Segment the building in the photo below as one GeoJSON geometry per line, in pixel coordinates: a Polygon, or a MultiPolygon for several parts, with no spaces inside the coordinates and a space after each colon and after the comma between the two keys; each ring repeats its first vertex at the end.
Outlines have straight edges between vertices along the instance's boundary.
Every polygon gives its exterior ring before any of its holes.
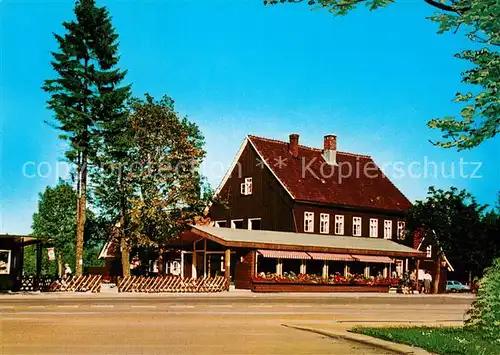
{"type": "Polygon", "coordinates": [[[24,257],[24,247],[31,245],[36,245],[37,258],[36,265],[36,274],[33,278],[33,288],[37,291],[40,287],[42,255],[42,240],[36,238],[31,236],[18,235],[0,234],[0,291],[19,291],[22,285],[24,257]]]}
{"type": "Polygon", "coordinates": [[[436,240],[434,231],[426,230],[422,228],[415,231],[413,241],[415,249],[425,253],[425,257],[420,260],[419,265],[420,274],[418,279],[423,279],[425,271],[430,273],[435,284],[437,278],[437,284],[432,286],[437,293],[442,293],[446,292],[446,285],[448,276],[448,272],[453,272],[454,269],[442,249],[438,244],[436,240]]]}
{"type": "MultiPolygon", "coordinates": [[[[237,288],[251,288],[262,273],[282,276],[286,273],[301,274],[311,273],[326,279],[333,274],[347,276],[352,274],[387,278],[395,273],[400,275],[409,268],[409,260],[422,257],[424,253],[396,243],[404,237],[406,215],[410,202],[383,173],[369,156],[337,151],[337,136],[331,135],[325,136],[323,150],[299,145],[299,135],[291,134],[288,142],[252,136],[246,138],[215,194],[217,201],[210,206],[209,214],[216,228],[195,227],[183,236],[185,241],[203,238],[203,247],[200,252],[210,252],[208,246],[222,255],[224,248],[231,247],[236,254],[231,260],[231,277],[237,288]],[[188,237],[189,232],[195,236],[188,237]]],[[[193,248],[195,266],[191,275],[211,274],[207,267],[206,256],[199,260],[200,255],[195,244],[193,248]]]]}
{"type": "MultiPolygon", "coordinates": [[[[385,291],[418,259],[424,257],[424,253],[399,243],[404,236],[406,214],[411,203],[382,172],[369,156],[337,151],[337,137],[332,135],[325,136],[323,150],[299,145],[299,136],[293,133],[287,142],[251,136],[245,138],[230,168],[216,191],[214,201],[208,208],[211,225],[195,225],[161,247],[162,255],[156,260],[144,260],[142,265],[149,265],[146,274],[155,275],[158,271],[154,267],[159,259],[165,273],[187,278],[224,276],[238,288],[264,292],[271,291],[385,291]]],[[[111,258],[106,247],[103,258],[111,258]]]]}

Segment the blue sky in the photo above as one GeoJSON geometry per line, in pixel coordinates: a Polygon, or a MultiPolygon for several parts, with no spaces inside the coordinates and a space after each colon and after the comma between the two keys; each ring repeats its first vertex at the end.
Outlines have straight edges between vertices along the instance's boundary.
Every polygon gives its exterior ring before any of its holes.
{"type": "MultiPolygon", "coordinates": [[[[500,171],[498,165],[499,139],[491,140],[471,151],[461,152],[434,147],[427,140],[439,138],[439,133],[428,129],[425,124],[431,118],[457,113],[459,109],[451,101],[457,91],[466,89],[460,83],[460,74],[467,66],[452,55],[469,45],[460,35],[437,35],[435,24],[424,19],[434,11],[422,2],[405,1],[372,13],[362,8],[346,17],[336,18],[323,11],[313,11],[302,5],[263,6],[261,0],[221,1],[130,0],[126,1],[98,1],[99,5],[108,5],[120,38],[121,67],[128,69],[127,81],[133,84],[133,94],[171,95],[175,99],[177,109],[199,125],[205,135],[208,154],[205,173],[215,188],[221,178],[221,166],[228,167],[245,136],[251,134],[286,140],[289,133],[299,133],[301,144],[321,147],[324,134],[338,134],[339,150],[371,155],[379,165],[401,162],[407,167],[413,162],[434,162],[445,165],[445,175],[422,177],[425,169],[412,167],[413,176],[393,177],[393,182],[412,200],[425,197],[429,184],[445,188],[452,185],[468,189],[483,203],[494,203],[499,189],[500,171]],[[467,162],[481,162],[478,178],[448,177],[453,163],[458,176],[460,158],[467,162]]],[[[58,138],[58,133],[43,122],[51,119],[51,112],[45,109],[46,94],[40,89],[44,79],[53,78],[50,51],[57,49],[52,32],[62,33],[61,22],[72,18],[73,1],[28,1],[4,0],[0,2],[1,50],[1,116],[0,233],[30,233],[32,213],[36,210],[38,195],[46,185],[54,185],[57,180],[56,168],[64,153],[64,145],[58,138]],[[42,175],[32,177],[37,167],[42,175]]],[[[472,176],[475,165],[469,164],[463,171],[472,176]]]]}

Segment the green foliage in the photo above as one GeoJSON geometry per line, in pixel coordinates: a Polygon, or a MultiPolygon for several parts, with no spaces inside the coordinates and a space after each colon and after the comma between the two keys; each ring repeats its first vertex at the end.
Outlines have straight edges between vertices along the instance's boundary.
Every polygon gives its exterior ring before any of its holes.
{"type": "MultiPolygon", "coordinates": [[[[62,256],[62,264],[68,263],[73,269],[75,265],[75,249],[76,227],[76,215],[77,199],[76,192],[70,184],[61,180],[55,187],[48,186],[39,196],[38,210],[33,214],[32,235],[40,237],[55,248],[56,255],[60,252],[62,256]]],[[[99,266],[103,263],[97,257],[106,235],[103,222],[97,218],[93,212],[88,210],[86,223],[85,244],[90,249],[85,251],[84,266],[99,266]]],[[[24,249],[24,274],[36,274],[36,249],[33,245],[24,249]]],[[[42,251],[42,273],[48,275],[55,275],[57,271],[57,261],[48,262],[47,249],[45,246],[42,251]]]]}
{"type": "Polygon", "coordinates": [[[423,201],[416,201],[409,211],[408,216],[408,237],[413,239],[413,233],[418,229],[423,228],[424,232],[435,239],[444,252],[456,271],[463,272],[470,271],[477,275],[481,275],[484,268],[490,265],[494,257],[500,254],[500,229],[498,229],[500,218],[494,211],[484,214],[487,206],[479,205],[473,196],[464,190],[459,190],[453,187],[448,190],[437,189],[430,186],[427,199],[423,201]]]}
{"type": "MultiPolygon", "coordinates": [[[[46,80],[42,88],[52,96],[48,101],[48,107],[53,111],[58,124],[57,128],[63,133],[59,136],[69,142],[66,157],[77,166],[75,176],[79,206],[77,216],[76,259],[83,260],[84,231],[86,223],[87,173],[88,165],[97,162],[103,141],[114,141],[120,138],[120,124],[126,115],[126,102],[130,95],[130,86],[120,86],[127,72],[118,69],[118,37],[111,23],[111,17],[106,7],[97,7],[94,0],[80,0],[75,3],[74,11],[76,19],[62,24],[66,31],[64,35],[54,34],[60,50],[52,53],[53,57],[52,66],[57,75],[56,79],[46,80]]],[[[75,269],[76,276],[82,272],[79,262],[75,269]]]]}
{"type": "MultiPolygon", "coordinates": [[[[44,238],[51,241],[57,253],[61,252],[63,256],[63,262],[67,262],[74,266],[74,243],[76,236],[76,214],[77,198],[76,193],[70,184],[60,180],[56,187],[47,186],[44,192],[39,195],[38,211],[33,214],[33,224],[32,222],[33,235],[44,238]]],[[[30,268],[36,266],[36,252],[35,248],[26,248],[25,253],[26,266],[25,271],[36,272],[30,268]]],[[[55,266],[49,266],[57,262],[53,262],[49,265],[44,263],[46,269],[42,268],[47,274],[54,274],[56,271],[55,266]]],[[[44,248],[44,259],[47,259],[47,253],[44,248]]]]}
{"type": "Polygon", "coordinates": [[[486,269],[485,274],[481,280],[477,296],[471,308],[468,312],[470,318],[466,321],[466,325],[468,328],[477,329],[484,333],[488,337],[498,344],[500,344],[500,258],[494,259],[494,261],[492,266],[486,269]]]}
{"type": "Polygon", "coordinates": [[[144,99],[137,99],[133,101],[131,119],[134,136],[134,160],[137,168],[131,172],[131,178],[138,192],[129,198],[131,206],[130,219],[136,239],[144,242],[161,243],[172,237],[176,236],[196,216],[201,215],[206,202],[203,198],[205,181],[198,171],[206,153],[203,149],[204,139],[197,125],[191,122],[185,117],[180,117],[175,110],[173,100],[165,95],[159,102],[148,94],[144,99]]]}
{"type": "Polygon", "coordinates": [[[69,149],[66,154],[70,161],[79,164],[78,153],[85,152],[92,156],[96,154],[97,148],[94,141],[99,137],[99,125],[105,125],[119,116],[123,114],[125,101],[130,95],[130,86],[118,87],[119,83],[124,79],[126,72],[115,68],[119,60],[118,51],[117,35],[111,23],[111,17],[105,7],[96,7],[94,0],[82,0],[76,2],[74,10],[76,20],[62,23],[67,33],[63,36],[54,34],[59,46],[59,51],[52,53],[54,59],[51,64],[54,70],[58,75],[57,79],[46,80],[42,88],[52,96],[48,101],[48,107],[54,111],[55,117],[59,124],[58,128],[62,131],[61,138],[69,141],[69,149]]]}
{"type": "MultiPolygon", "coordinates": [[[[465,36],[474,43],[474,48],[479,44],[483,48],[467,49],[454,56],[470,63],[471,68],[462,73],[462,82],[474,86],[476,90],[469,92],[456,94],[455,101],[461,106],[460,117],[448,116],[441,119],[436,117],[427,123],[429,127],[441,130],[444,140],[436,144],[443,147],[456,147],[460,150],[475,147],[485,140],[494,137],[500,130],[500,55],[498,51],[500,44],[500,22],[498,18],[500,11],[500,2],[496,0],[444,0],[440,1],[423,0],[428,4],[442,11],[436,13],[428,19],[439,24],[438,34],[452,31],[456,33],[462,28],[465,32],[465,36]]],[[[389,0],[309,0],[308,4],[316,9],[322,8],[337,16],[345,15],[362,4],[373,10],[386,6],[395,1],[389,0]]],[[[303,0],[265,0],[263,4],[294,3],[299,3],[303,0]]]]}
{"type": "Polygon", "coordinates": [[[437,328],[425,327],[400,327],[372,328],[356,327],[352,331],[359,333],[393,342],[401,343],[422,348],[435,354],[446,355],[475,355],[500,354],[500,343],[491,341],[479,330],[468,328],[441,327],[437,328]]]}
{"type": "Polygon", "coordinates": [[[179,231],[192,221],[195,216],[200,216],[212,193],[199,171],[200,164],[205,156],[204,139],[197,125],[182,117],[175,111],[173,100],[166,96],[157,101],[151,95],[146,95],[144,99],[132,99],[128,121],[123,123],[121,156],[112,154],[113,143],[108,145],[109,149],[105,149],[101,161],[106,163],[93,173],[93,180],[96,184],[95,199],[103,215],[111,222],[121,221],[118,225],[130,245],[156,245],[178,235],[179,231]]]}

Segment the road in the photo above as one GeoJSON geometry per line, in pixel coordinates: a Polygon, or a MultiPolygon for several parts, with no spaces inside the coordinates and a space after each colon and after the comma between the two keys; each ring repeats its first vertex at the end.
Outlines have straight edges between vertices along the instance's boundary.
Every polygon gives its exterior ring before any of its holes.
{"type": "Polygon", "coordinates": [[[284,325],[304,325],[327,329],[332,327],[347,328],[359,324],[460,324],[465,310],[472,300],[467,297],[401,297],[340,296],[266,295],[253,296],[249,294],[241,297],[167,296],[154,296],[142,295],[127,297],[104,297],[94,296],[59,298],[34,297],[14,298],[6,296],[0,297],[0,353],[5,354],[333,354],[384,354],[388,353],[375,348],[285,327],[284,325]]]}

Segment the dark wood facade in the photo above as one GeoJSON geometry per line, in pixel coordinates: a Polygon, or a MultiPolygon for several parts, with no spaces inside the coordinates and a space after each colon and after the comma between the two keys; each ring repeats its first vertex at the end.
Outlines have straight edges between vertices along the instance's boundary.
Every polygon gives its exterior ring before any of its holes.
{"type": "Polygon", "coordinates": [[[296,232],[304,232],[304,212],[314,212],[314,233],[320,233],[320,214],[329,214],[329,234],[335,235],[335,216],[340,215],[344,217],[344,233],[341,235],[349,236],[353,236],[353,217],[361,217],[361,236],[370,236],[370,219],[375,218],[378,222],[378,238],[384,238],[384,221],[388,220],[392,221],[392,240],[397,240],[397,227],[398,221],[405,221],[405,215],[400,212],[393,212],[389,211],[354,208],[346,206],[338,206],[315,204],[304,202],[295,202],[293,210],[297,226],[296,232]]]}
{"type": "Polygon", "coordinates": [[[234,281],[235,279],[235,288],[240,289],[251,289],[253,277],[255,276],[255,268],[256,254],[255,250],[246,250],[244,253],[236,263],[234,281]]]}
{"type": "Polygon", "coordinates": [[[248,220],[254,218],[261,218],[261,229],[280,231],[295,232],[296,228],[293,218],[293,200],[270,170],[260,163],[260,158],[251,145],[247,144],[225,184],[218,195],[222,202],[212,205],[210,209],[210,216],[213,221],[225,221],[227,227],[231,227],[231,221],[243,219],[243,228],[248,228],[248,220]],[[240,186],[246,177],[252,177],[252,195],[244,195],[240,194],[240,186]]]}
{"type": "Polygon", "coordinates": [[[294,201],[290,195],[270,170],[262,163],[259,156],[251,144],[247,144],[243,150],[239,159],[218,194],[219,199],[223,202],[213,204],[210,209],[210,216],[213,221],[225,223],[224,227],[231,227],[231,221],[243,220],[237,227],[248,229],[249,219],[261,218],[260,229],[289,232],[304,232],[304,212],[314,212],[314,233],[320,233],[320,214],[325,213],[329,215],[329,234],[335,235],[335,215],[344,215],[344,236],[353,236],[353,217],[361,217],[361,236],[369,237],[370,219],[375,217],[378,221],[378,238],[384,238],[384,220],[392,221],[392,239],[397,241],[398,221],[405,221],[405,213],[400,211],[379,210],[349,206],[318,204],[308,202],[294,201]],[[252,177],[252,195],[243,195],[240,191],[240,186],[248,177],[252,177]]]}

